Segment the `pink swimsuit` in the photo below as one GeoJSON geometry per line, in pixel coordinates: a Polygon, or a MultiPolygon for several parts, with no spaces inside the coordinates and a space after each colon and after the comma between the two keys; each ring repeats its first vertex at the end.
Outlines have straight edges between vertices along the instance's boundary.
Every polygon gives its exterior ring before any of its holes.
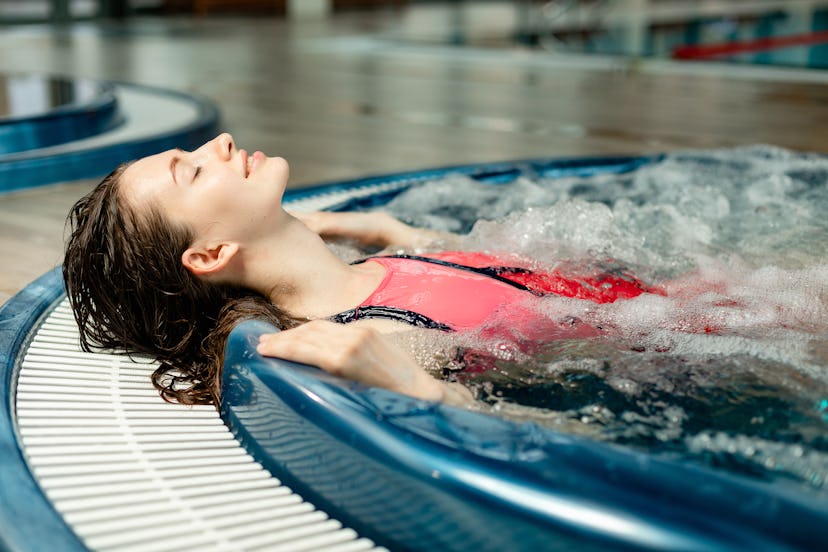
{"type": "Polygon", "coordinates": [[[383,318],[397,320],[416,326],[451,331],[465,331],[487,328],[501,333],[503,329],[517,330],[525,337],[551,338],[550,331],[565,331],[567,335],[588,333],[594,335],[599,331],[568,317],[554,322],[555,328],[550,327],[550,319],[539,316],[531,307],[532,297],[552,294],[604,303],[634,297],[646,292],[664,293],[648,287],[629,275],[621,273],[603,273],[596,277],[570,277],[555,271],[537,272],[521,267],[520,263],[480,253],[447,252],[425,256],[391,256],[370,258],[365,261],[381,264],[387,270],[383,282],[356,308],[336,315],[331,319],[344,323],[366,318],[383,318]],[[545,323],[537,324],[540,317],[545,323]]]}

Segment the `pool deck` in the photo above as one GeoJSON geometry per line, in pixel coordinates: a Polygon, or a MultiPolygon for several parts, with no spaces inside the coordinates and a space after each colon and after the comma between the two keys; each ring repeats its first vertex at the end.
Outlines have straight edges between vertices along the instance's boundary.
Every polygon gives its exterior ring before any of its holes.
{"type": "MultiPolygon", "coordinates": [[[[533,157],[647,153],[692,148],[715,148],[757,143],[828,153],[828,72],[628,59],[554,55],[546,52],[444,46],[399,39],[432,17],[436,23],[449,16],[430,6],[339,14],[324,20],[292,21],[265,15],[149,18],[132,18],[126,24],[85,22],[59,27],[44,25],[2,27],[0,50],[15,54],[0,56],[0,71],[49,73],[160,86],[206,96],[221,107],[223,128],[233,133],[241,147],[286,157],[291,162],[292,186],[425,167],[533,157]]],[[[91,181],[62,184],[0,196],[0,304],[35,278],[61,262],[65,217],[71,204],[95,184],[91,181]]],[[[468,24],[491,29],[493,21],[469,17],[468,24]]]]}

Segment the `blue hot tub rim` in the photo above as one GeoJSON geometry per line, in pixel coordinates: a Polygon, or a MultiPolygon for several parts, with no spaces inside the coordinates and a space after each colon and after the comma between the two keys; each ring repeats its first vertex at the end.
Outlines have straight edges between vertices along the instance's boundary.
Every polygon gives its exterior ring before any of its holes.
{"type": "MultiPolygon", "coordinates": [[[[587,534],[576,524],[561,528],[561,534],[579,534],[599,546],[718,549],[751,546],[774,549],[809,548],[823,543],[816,528],[828,522],[828,506],[811,496],[702,467],[666,460],[577,437],[567,436],[531,424],[521,425],[481,414],[432,405],[332,378],[313,369],[257,356],[252,344],[257,334],[268,330],[254,322],[241,324],[233,333],[227,351],[224,378],[226,389],[243,389],[242,380],[256,387],[254,392],[226,393],[221,407],[224,419],[254,456],[275,474],[367,536],[393,547],[417,549],[417,543],[384,535],[381,528],[350,512],[343,506],[347,492],[334,493],[329,483],[307,481],[291,473],[290,468],[262,444],[237,410],[250,408],[256,394],[273,394],[267,405],[282,404],[280,416],[312,428],[314,434],[349,449],[349,442],[370,443],[372,431],[399,432],[385,441],[394,443],[389,450],[374,442],[374,453],[385,458],[417,458],[419,473],[400,476],[436,484],[425,467],[440,464],[441,459],[410,449],[404,454],[398,451],[410,439],[427,448],[432,446],[471,455],[470,464],[458,464],[456,471],[474,472],[478,467],[474,462],[503,462],[504,451],[521,449],[521,443],[507,437],[508,447],[480,446],[495,428],[505,428],[502,435],[523,436],[534,448],[536,458],[554,459],[564,444],[573,452],[564,468],[576,471],[579,484],[566,492],[590,502],[596,498],[585,491],[601,492],[617,510],[631,509],[641,514],[640,520],[661,519],[663,532],[649,540],[642,535],[659,533],[659,524],[642,524],[638,535],[587,534]],[[448,420],[463,418],[470,427],[476,424],[487,427],[478,436],[452,441],[458,436],[433,431],[424,442],[422,429],[396,423],[394,430],[370,428],[377,418],[390,419],[384,412],[402,400],[415,412],[431,411],[437,417],[431,426],[450,427],[448,420]],[[325,413],[344,410],[356,421],[350,424],[337,416],[330,419],[325,413]],[[316,408],[319,415],[309,421],[305,417],[316,408]],[[594,474],[583,471],[586,464],[597,468],[594,474]],[[559,451],[544,450],[546,445],[559,451]]],[[[549,158],[475,164],[382,175],[325,184],[293,192],[289,199],[309,198],[324,193],[368,188],[389,182],[402,184],[388,192],[364,195],[335,204],[330,210],[368,209],[384,204],[412,184],[458,173],[489,184],[509,183],[521,175],[546,178],[628,172],[663,159],[664,155],[573,158],[549,158]]],[[[543,470],[529,460],[498,465],[519,480],[541,484],[543,470]]],[[[439,483],[482,502],[488,501],[441,473],[439,483]]],[[[506,504],[494,499],[495,511],[506,504]]],[[[350,447],[355,458],[366,456],[350,447]]]]}

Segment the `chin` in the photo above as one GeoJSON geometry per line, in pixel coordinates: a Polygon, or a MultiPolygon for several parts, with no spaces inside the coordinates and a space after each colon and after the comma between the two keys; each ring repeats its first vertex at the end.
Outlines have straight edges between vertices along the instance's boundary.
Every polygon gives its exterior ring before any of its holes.
{"type": "Polygon", "coordinates": [[[288,161],[281,157],[269,157],[267,160],[269,172],[273,183],[275,183],[278,190],[279,200],[280,202],[288,183],[290,173],[288,161]]]}
{"type": "Polygon", "coordinates": [[[268,159],[270,159],[273,163],[277,165],[277,170],[284,174],[284,179],[286,183],[288,179],[290,172],[290,167],[288,162],[285,158],[281,157],[272,157],[268,159]]]}
{"type": "Polygon", "coordinates": [[[268,157],[266,160],[267,171],[272,179],[278,183],[283,187],[286,187],[290,173],[290,168],[287,160],[281,157],[268,157]]]}

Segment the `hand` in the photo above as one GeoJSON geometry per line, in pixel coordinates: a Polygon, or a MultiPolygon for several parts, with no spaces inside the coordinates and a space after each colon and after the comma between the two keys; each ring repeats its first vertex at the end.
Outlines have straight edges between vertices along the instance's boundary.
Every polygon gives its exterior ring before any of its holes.
{"type": "Polygon", "coordinates": [[[381,387],[421,399],[457,403],[467,402],[471,397],[470,391],[436,380],[425,372],[410,355],[393,344],[391,340],[375,329],[363,326],[344,325],[322,320],[315,320],[292,329],[273,334],[262,335],[257,350],[262,355],[282,358],[297,362],[314,365],[332,374],[354,380],[370,386],[381,387]]]}
{"type": "Polygon", "coordinates": [[[368,212],[297,212],[290,212],[310,229],[326,240],[349,239],[364,247],[368,246],[387,247],[393,245],[415,248],[422,247],[442,237],[441,233],[435,231],[413,227],[398,220],[387,213],[378,211],[368,212]]]}

